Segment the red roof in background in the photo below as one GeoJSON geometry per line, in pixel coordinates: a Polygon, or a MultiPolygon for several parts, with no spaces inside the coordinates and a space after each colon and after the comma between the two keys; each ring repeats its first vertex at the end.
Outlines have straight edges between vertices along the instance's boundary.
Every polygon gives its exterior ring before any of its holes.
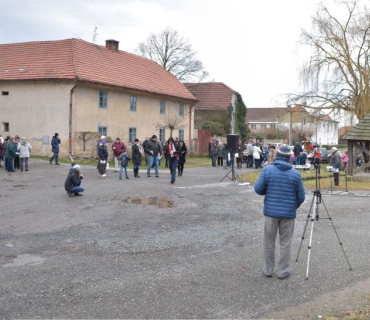
{"type": "Polygon", "coordinates": [[[109,85],[180,98],[191,100],[196,100],[186,87],[173,75],[154,61],[123,51],[116,51],[78,39],[67,39],[67,40],[32,42],[0,45],[0,80],[25,80],[72,79],[109,85]]]}
{"type": "Polygon", "coordinates": [[[232,95],[237,92],[227,86],[223,83],[219,82],[213,82],[209,83],[183,83],[196,98],[199,102],[195,104],[195,109],[208,109],[212,110],[217,109],[227,109],[232,101],[232,95]]]}

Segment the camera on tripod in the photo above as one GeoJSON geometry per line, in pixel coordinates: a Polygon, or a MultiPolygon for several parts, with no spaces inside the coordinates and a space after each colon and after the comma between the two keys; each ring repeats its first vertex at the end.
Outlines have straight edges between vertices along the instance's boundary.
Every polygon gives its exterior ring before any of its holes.
{"type": "Polygon", "coordinates": [[[308,160],[311,161],[311,162],[314,166],[315,169],[320,167],[321,161],[322,160],[318,157],[309,157],[308,160]]]}

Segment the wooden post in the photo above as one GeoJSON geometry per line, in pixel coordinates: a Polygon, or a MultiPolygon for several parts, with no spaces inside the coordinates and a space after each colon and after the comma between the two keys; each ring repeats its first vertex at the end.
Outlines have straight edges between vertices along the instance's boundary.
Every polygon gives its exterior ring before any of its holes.
{"type": "Polygon", "coordinates": [[[352,140],[348,140],[348,155],[349,157],[347,167],[348,167],[347,172],[349,176],[353,176],[353,167],[354,163],[353,152],[353,142],[352,140]]]}

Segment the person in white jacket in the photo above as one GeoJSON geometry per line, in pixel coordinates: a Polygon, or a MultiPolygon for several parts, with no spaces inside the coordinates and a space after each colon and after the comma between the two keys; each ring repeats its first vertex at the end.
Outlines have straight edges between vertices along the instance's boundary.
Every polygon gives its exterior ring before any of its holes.
{"type": "Polygon", "coordinates": [[[29,171],[28,166],[28,160],[30,156],[30,153],[32,149],[32,146],[27,142],[25,137],[22,137],[20,142],[18,143],[17,150],[19,153],[20,163],[21,171],[23,171],[23,166],[25,163],[25,171],[29,171]]]}
{"type": "Polygon", "coordinates": [[[260,160],[262,152],[258,144],[256,144],[253,148],[253,156],[255,164],[255,169],[258,169],[260,166],[260,160]]]}

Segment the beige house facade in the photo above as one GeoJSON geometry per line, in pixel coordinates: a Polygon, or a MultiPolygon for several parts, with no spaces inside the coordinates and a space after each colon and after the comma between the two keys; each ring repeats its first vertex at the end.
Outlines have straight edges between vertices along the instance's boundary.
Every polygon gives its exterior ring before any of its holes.
{"type": "MultiPolygon", "coordinates": [[[[85,75],[74,65],[76,75],[69,78],[63,74],[59,79],[38,79],[37,73],[44,75],[41,71],[31,69],[36,75],[30,76],[24,73],[33,66],[19,68],[21,64],[15,68],[16,79],[0,79],[0,134],[4,137],[17,135],[26,137],[33,147],[33,154],[44,155],[51,155],[51,139],[54,133],[59,133],[61,140],[60,151],[62,155],[76,155],[95,156],[97,139],[102,134],[114,140],[118,136],[126,144],[130,145],[137,137],[141,142],[155,133],[163,143],[170,137],[170,123],[175,121],[176,125],[171,134],[190,145],[194,124],[194,114],[193,107],[196,100],[181,82],[153,61],[129,54],[121,55],[121,51],[113,51],[109,48],[99,47],[101,55],[102,48],[105,57],[101,58],[103,66],[107,61],[116,63],[116,68],[122,68],[124,62],[130,67],[140,71],[138,75],[122,77],[122,85],[115,83],[115,79],[105,81],[99,72],[85,75]]],[[[93,55],[97,46],[83,42],[84,50],[91,50],[93,55]]],[[[77,41],[80,46],[82,40],[70,39],[70,41],[77,41]]],[[[0,67],[6,70],[7,64],[0,67]]],[[[76,55],[82,60],[82,55],[76,55]]],[[[81,68],[86,67],[81,62],[81,68]]],[[[46,61],[46,65],[51,63],[46,61]]]]}

